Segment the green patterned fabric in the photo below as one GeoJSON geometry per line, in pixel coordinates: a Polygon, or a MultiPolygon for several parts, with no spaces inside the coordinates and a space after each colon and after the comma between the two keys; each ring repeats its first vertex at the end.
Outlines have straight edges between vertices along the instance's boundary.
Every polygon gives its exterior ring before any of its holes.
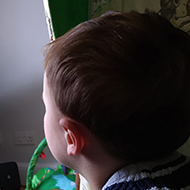
{"type": "Polygon", "coordinates": [[[46,167],[48,168],[43,168],[34,175],[32,181],[32,189],[42,190],[55,189],[71,190],[75,190],[76,188],[76,182],[75,184],[76,176],[76,172],[71,169],[65,167],[62,165],[58,165],[56,171],[53,170],[53,169],[46,167]],[[64,172],[65,170],[66,168],[66,173],[64,172]],[[64,167],[64,169],[62,168],[64,167]]]}
{"type": "Polygon", "coordinates": [[[26,190],[47,190],[54,189],[71,190],[75,190],[76,188],[76,182],[75,184],[76,178],[76,172],[73,170],[66,167],[62,165],[58,165],[56,170],[54,170],[48,167],[43,168],[40,170],[34,175],[33,176],[34,170],[34,169],[42,152],[47,145],[46,139],[44,138],[38,146],[33,155],[29,164],[27,173],[26,190]]]}

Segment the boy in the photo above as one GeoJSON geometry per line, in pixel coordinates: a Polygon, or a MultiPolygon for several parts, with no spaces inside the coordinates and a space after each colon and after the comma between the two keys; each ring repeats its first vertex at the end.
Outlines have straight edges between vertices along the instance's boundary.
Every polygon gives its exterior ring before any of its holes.
{"type": "Polygon", "coordinates": [[[190,163],[188,158],[175,151],[188,139],[190,133],[188,116],[189,112],[189,96],[188,92],[190,71],[190,37],[185,33],[175,28],[165,19],[153,12],[141,14],[134,12],[129,13],[109,12],[99,18],[88,21],[77,26],[61,37],[50,44],[45,57],[45,66],[43,98],[46,109],[44,120],[45,133],[50,150],[56,159],[61,163],[75,170],[87,179],[92,190],[131,189],[190,189],[190,163]]]}

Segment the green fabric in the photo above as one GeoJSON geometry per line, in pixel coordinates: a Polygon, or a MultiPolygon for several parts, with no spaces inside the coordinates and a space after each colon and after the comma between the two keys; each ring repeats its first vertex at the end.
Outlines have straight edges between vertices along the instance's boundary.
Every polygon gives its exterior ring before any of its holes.
{"type": "Polygon", "coordinates": [[[58,189],[71,190],[75,190],[76,188],[76,182],[75,184],[76,179],[76,175],[74,170],[67,168],[66,167],[67,172],[66,174],[63,172],[62,165],[58,165],[56,171],[50,168],[43,168],[34,175],[32,181],[32,189],[43,190],[58,189]]]}
{"type": "Polygon", "coordinates": [[[42,152],[47,145],[46,139],[44,138],[38,146],[34,152],[34,153],[31,159],[28,167],[26,185],[26,190],[44,190],[55,189],[74,190],[76,189],[76,185],[75,180],[76,182],[76,172],[73,170],[66,167],[62,165],[58,165],[56,170],[55,171],[49,167],[43,168],[40,170],[33,176],[35,166],[36,166],[38,159],[40,156],[42,152]]]}
{"type": "Polygon", "coordinates": [[[55,38],[57,38],[61,36],[72,28],[80,23],[85,21],[88,20],[88,0],[48,0],[50,12],[52,25],[55,38]]]}

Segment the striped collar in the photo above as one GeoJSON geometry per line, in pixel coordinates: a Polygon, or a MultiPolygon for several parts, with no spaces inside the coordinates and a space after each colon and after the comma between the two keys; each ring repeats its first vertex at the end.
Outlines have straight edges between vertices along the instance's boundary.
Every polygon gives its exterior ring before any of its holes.
{"type": "MultiPolygon", "coordinates": [[[[164,188],[164,190],[173,188],[166,187],[162,181],[167,181],[167,184],[170,184],[169,180],[173,179],[170,176],[184,166],[188,164],[190,169],[190,163],[190,159],[181,154],[177,152],[175,152],[170,155],[159,160],[153,161],[140,162],[138,163],[129,165],[121,169],[112,175],[112,176],[106,183],[101,190],[105,190],[112,189],[112,185],[116,188],[113,189],[120,189],[115,186],[119,186],[122,185],[128,186],[133,185],[133,186],[141,184],[145,188],[134,188],[137,189],[149,189],[153,190],[160,189],[164,188]],[[155,184],[159,184],[159,188],[156,188],[155,184]]],[[[189,180],[186,182],[184,182],[184,185],[188,184],[186,189],[190,189],[190,180],[190,176],[189,176],[189,180]]],[[[183,174],[185,172],[179,171],[183,174]]],[[[121,189],[127,189],[122,187],[121,189]]],[[[189,171],[189,175],[190,175],[190,174],[190,170],[189,171]]],[[[183,186],[185,188],[186,186],[183,186]]],[[[131,189],[133,188],[128,188],[131,189]]]]}

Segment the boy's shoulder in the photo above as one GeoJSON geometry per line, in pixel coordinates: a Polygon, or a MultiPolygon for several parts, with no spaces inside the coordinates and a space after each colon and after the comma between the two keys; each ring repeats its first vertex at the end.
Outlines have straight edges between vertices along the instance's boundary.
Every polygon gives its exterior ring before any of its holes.
{"type": "Polygon", "coordinates": [[[181,154],[177,152],[175,152],[170,155],[158,160],[154,161],[141,162],[134,164],[129,165],[121,169],[114,174],[107,182],[101,190],[113,190],[111,189],[117,190],[124,189],[122,190],[132,189],[134,188],[138,190],[145,190],[152,189],[156,190],[163,189],[167,190],[172,189],[179,189],[183,188],[186,189],[190,189],[190,158],[181,154]]]}

